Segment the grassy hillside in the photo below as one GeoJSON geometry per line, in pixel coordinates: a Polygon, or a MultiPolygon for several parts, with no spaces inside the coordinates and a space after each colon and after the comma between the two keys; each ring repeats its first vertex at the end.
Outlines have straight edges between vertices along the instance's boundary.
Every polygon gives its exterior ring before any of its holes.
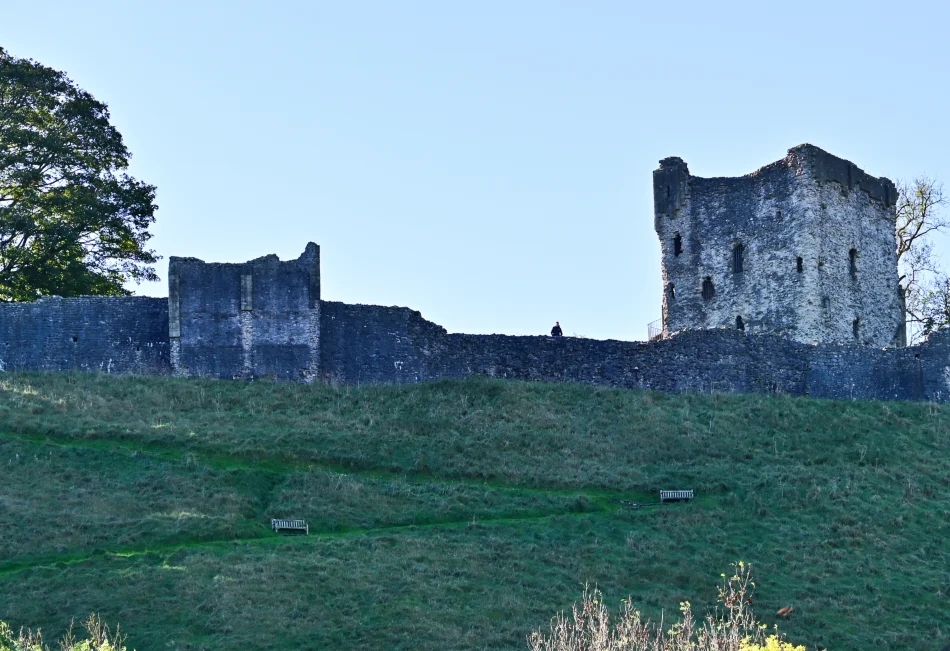
{"type": "Polygon", "coordinates": [[[950,635],[950,407],[921,404],[823,401],[777,396],[674,396],[576,386],[472,380],[411,386],[350,388],[57,374],[0,375],[0,621],[42,627],[52,636],[93,610],[124,627],[138,650],[262,648],[523,649],[526,634],[578,598],[585,582],[597,583],[614,605],[629,594],[654,618],[687,599],[700,606],[713,603],[720,573],[739,558],[754,564],[758,580],[756,608],[766,622],[783,605],[796,608],[782,627],[797,642],[839,650],[941,648],[950,635]],[[694,488],[698,497],[690,503],[632,512],[620,500],[651,501],[659,488],[694,488]],[[302,517],[311,523],[310,537],[275,537],[268,529],[270,517],[302,517]]]}

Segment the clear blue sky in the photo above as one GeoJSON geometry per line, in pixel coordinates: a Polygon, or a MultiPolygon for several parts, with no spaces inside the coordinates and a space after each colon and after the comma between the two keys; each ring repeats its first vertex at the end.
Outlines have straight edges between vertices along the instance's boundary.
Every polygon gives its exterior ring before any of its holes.
{"type": "MultiPolygon", "coordinates": [[[[108,106],[133,155],[132,175],[158,186],[158,219],[152,244],[164,258],[158,269],[164,279],[168,255],[195,256],[211,261],[242,261],[269,253],[295,258],[310,239],[322,245],[324,299],[412,307],[454,332],[542,334],[559,318],[567,334],[637,340],[660,314],[659,247],[652,226],[651,172],[663,156],[681,156],[698,176],[742,175],[783,156],[788,148],[807,141],[853,161],[868,172],[896,179],[926,174],[950,183],[950,130],[947,119],[950,9],[946,3],[804,2],[481,2],[42,2],[0,0],[0,45],[64,71],[108,106]]],[[[137,293],[164,296],[165,285],[135,286],[137,293]]]]}

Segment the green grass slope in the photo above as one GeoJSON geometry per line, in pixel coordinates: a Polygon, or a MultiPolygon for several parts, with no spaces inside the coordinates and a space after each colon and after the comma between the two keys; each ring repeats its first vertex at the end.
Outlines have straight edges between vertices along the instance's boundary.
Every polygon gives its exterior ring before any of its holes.
{"type": "Polygon", "coordinates": [[[654,619],[688,599],[700,609],[713,603],[720,573],[738,559],[753,563],[758,581],[755,609],[767,623],[783,605],[796,610],[781,626],[795,642],[837,650],[941,648],[950,638],[950,407],[922,404],[824,401],[778,396],[666,395],[568,385],[530,384],[477,379],[419,385],[351,388],[59,374],[0,375],[0,621],[42,627],[50,637],[94,611],[127,630],[131,649],[524,649],[526,635],[579,597],[585,582],[598,584],[613,605],[629,595],[654,619]],[[632,512],[622,500],[651,501],[660,488],[694,488],[697,500],[632,512]],[[310,521],[309,537],[276,537],[267,527],[271,517],[300,517],[310,521]]]}

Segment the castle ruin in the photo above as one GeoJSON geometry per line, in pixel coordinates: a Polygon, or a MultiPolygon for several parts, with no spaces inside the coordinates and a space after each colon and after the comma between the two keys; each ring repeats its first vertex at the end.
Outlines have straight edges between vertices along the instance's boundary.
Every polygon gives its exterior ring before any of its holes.
{"type": "Polygon", "coordinates": [[[877,347],[905,345],[905,317],[899,288],[894,227],[897,192],[891,180],[870,176],[851,163],[807,144],[789,149],[787,157],[740,178],[703,178],[692,176],[681,158],[665,158],[654,173],[654,224],[661,243],[663,282],[663,334],[681,330],[726,327],[753,333],[774,334],[804,343],[850,343],[877,347]]]}
{"type": "Polygon", "coordinates": [[[281,261],[273,254],[244,263],[209,263],[193,258],[170,258],[168,297],[48,297],[32,303],[0,303],[0,371],[86,371],[251,380],[326,381],[344,384],[408,383],[476,375],[534,381],[572,382],[672,392],[780,393],[847,399],[950,400],[950,331],[937,332],[921,345],[903,348],[902,309],[898,292],[892,223],[896,192],[890,180],[872,178],[850,163],[806,144],[789,151],[789,157],[738,180],[692,178],[683,160],[666,158],[654,175],[656,229],[663,249],[664,337],[654,342],[603,340],[563,337],[451,334],[410,308],[349,304],[321,299],[319,246],[311,242],[297,260],[281,261]]]}

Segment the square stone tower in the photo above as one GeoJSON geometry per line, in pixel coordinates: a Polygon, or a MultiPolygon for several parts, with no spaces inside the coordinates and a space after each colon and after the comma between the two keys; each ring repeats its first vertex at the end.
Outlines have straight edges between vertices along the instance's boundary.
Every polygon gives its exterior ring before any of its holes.
{"type": "Polygon", "coordinates": [[[810,144],[790,148],[787,157],[740,178],[701,178],[690,175],[685,161],[675,157],[662,160],[654,175],[655,229],[661,242],[664,291],[663,312],[663,335],[682,329],[735,328],[749,332],[777,334],[803,343],[828,342],[881,346],[905,346],[903,301],[899,290],[894,223],[897,190],[891,180],[869,176],[851,162],[836,157],[810,144]]]}
{"type": "Polygon", "coordinates": [[[265,256],[245,263],[208,263],[195,258],[171,257],[169,264],[169,323],[170,359],[173,373],[178,376],[205,376],[223,378],[270,378],[310,382],[318,374],[320,357],[320,273],[319,246],[310,242],[297,260],[280,261],[276,255],[265,256]]]}

